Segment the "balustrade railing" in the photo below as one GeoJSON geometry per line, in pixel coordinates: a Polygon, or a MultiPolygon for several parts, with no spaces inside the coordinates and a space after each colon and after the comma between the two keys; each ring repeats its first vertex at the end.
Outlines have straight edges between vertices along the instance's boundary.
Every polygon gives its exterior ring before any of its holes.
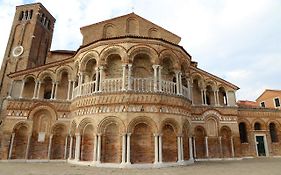
{"type": "Polygon", "coordinates": [[[85,83],[81,85],[79,85],[73,89],[73,95],[72,97],[73,99],[80,96],[87,96],[92,95],[96,93],[110,93],[127,91],[138,92],[146,92],[151,93],[155,92],[160,93],[158,92],[163,93],[171,95],[176,95],[183,96],[186,98],[190,99],[189,89],[187,87],[181,86],[182,87],[178,93],[177,90],[177,83],[171,81],[167,81],[163,80],[160,82],[155,82],[153,78],[137,78],[131,77],[131,78],[129,82],[127,78],[123,84],[122,78],[118,78],[104,79],[101,83],[96,81],[90,82],[85,83]],[[128,83],[130,82],[130,86],[128,83]]]}
{"type": "Polygon", "coordinates": [[[176,83],[170,81],[166,81],[162,80],[162,87],[161,85],[162,89],[162,92],[169,94],[177,94],[176,89],[176,83]]]}
{"type": "Polygon", "coordinates": [[[115,78],[111,79],[107,79],[103,80],[102,85],[102,92],[120,92],[122,89],[122,78],[115,78]]]}
{"type": "Polygon", "coordinates": [[[154,90],[154,80],[151,78],[132,78],[132,90],[138,92],[153,92],[154,90]]]}

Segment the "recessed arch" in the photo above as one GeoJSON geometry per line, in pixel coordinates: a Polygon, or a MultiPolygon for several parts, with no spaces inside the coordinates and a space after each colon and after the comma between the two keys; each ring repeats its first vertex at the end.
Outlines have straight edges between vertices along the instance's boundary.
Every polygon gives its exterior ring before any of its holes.
{"type": "Polygon", "coordinates": [[[128,130],[128,133],[132,133],[134,131],[134,127],[138,124],[140,123],[144,123],[148,125],[152,128],[152,132],[154,133],[158,133],[158,129],[156,123],[149,117],[144,116],[141,116],[137,117],[133,119],[129,122],[127,130],[128,130]]]}
{"type": "Polygon", "coordinates": [[[117,45],[111,45],[107,47],[101,51],[100,56],[100,60],[104,63],[108,62],[107,61],[108,56],[112,54],[115,54],[120,55],[121,59],[123,63],[128,63],[129,61],[126,49],[124,47],[117,45]]]}
{"type": "Polygon", "coordinates": [[[149,56],[151,60],[152,65],[153,64],[157,64],[159,63],[158,59],[158,55],[157,51],[153,48],[149,46],[145,45],[137,45],[132,47],[128,50],[128,54],[130,63],[133,63],[133,61],[136,55],[139,54],[145,54],[149,56]]]}

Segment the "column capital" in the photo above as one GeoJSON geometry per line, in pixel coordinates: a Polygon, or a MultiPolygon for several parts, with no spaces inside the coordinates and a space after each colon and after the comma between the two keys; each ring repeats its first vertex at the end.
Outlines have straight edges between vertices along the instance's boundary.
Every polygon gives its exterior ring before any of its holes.
{"type": "Polygon", "coordinates": [[[159,135],[159,133],[153,133],[154,137],[158,137],[159,135]]]}
{"type": "Polygon", "coordinates": [[[132,133],[127,133],[127,136],[131,136],[132,133]]]}
{"type": "Polygon", "coordinates": [[[79,133],[75,133],[75,136],[80,136],[82,134],[79,133]]]}
{"type": "Polygon", "coordinates": [[[103,70],[104,68],[104,66],[99,66],[99,68],[98,66],[99,70],[103,70]]]}
{"type": "Polygon", "coordinates": [[[123,64],[122,63],[122,67],[126,67],[127,65],[127,63],[123,64]]]}
{"type": "Polygon", "coordinates": [[[22,79],[22,82],[25,83],[26,81],[26,79],[22,79]]]}
{"type": "Polygon", "coordinates": [[[157,65],[155,64],[151,66],[154,68],[152,69],[155,69],[159,67],[161,65],[157,65]]]}

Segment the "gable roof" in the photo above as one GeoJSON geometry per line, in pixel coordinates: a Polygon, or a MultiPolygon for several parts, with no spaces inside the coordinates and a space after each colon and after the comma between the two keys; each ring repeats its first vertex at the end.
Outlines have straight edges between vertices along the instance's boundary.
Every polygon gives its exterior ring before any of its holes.
{"type": "Polygon", "coordinates": [[[257,101],[264,95],[269,92],[276,92],[281,94],[281,90],[267,89],[263,90],[265,91],[255,100],[257,101]]]}

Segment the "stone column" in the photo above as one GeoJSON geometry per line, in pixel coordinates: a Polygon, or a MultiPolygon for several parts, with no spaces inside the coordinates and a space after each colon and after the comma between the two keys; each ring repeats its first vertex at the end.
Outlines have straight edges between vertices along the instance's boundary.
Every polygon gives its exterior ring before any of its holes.
{"type": "Polygon", "coordinates": [[[222,137],[220,136],[218,137],[219,141],[219,146],[220,152],[220,156],[223,157],[222,143],[222,137]]]}
{"type": "Polygon", "coordinates": [[[32,99],[35,99],[37,94],[38,81],[35,81],[34,89],[33,94],[33,95],[32,99]]]}
{"type": "Polygon", "coordinates": [[[93,162],[96,162],[97,160],[97,143],[98,145],[97,141],[98,139],[97,138],[97,134],[94,134],[94,146],[93,150],[94,148],[93,153],[93,162]]]}
{"type": "Polygon", "coordinates": [[[71,85],[72,81],[70,80],[68,80],[68,89],[67,96],[67,100],[70,100],[71,93],[70,95],[71,91],[71,85]]]}
{"type": "Polygon", "coordinates": [[[131,133],[127,133],[127,162],[125,163],[130,164],[131,164],[130,159],[130,139],[131,133]]]}
{"type": "MultiPolygon", "coordinates": [[[[71,94],[73,100],[74,96],[74,90],[76,81],[73,81],[72,86],[72,96],[71,94]]],[[[77,93],[76,96],[78,95],[77,93]]]]}
{"type": "Polygon", "coordinates": [[[103,71],[104,67],[102,66],[100,66],[99,69],[99,92],[102,92],[102,86],[103,82],[102,84],[103,76],[103,71]]]}
{"type": "Polygon", "coordinates": [[[162,135],[159,135],[159,163],[162,163],[162,135]]]}
{"type": "Polygon", "coordinates": [[[25,84],[25,79],[23,79],[22,82],[22,84],[19,98],[22,98],[24,88],[25,84]]]}
{"type": "Polygon", "coordinates": [[[120,163],[124,164],[126,161],[126,134],[124,134],[126,133],[122,134],[122,162],[120,163]]]}
{"type": "Polygon", "coordinates": [[[71,159],[72,153],[73,140],[73,136],[70,135],[70,140],[69,153],[68,159],[71,159]]]}
{"type": "Polygon", "coordinates": [[[25,159],[28,159],[29,149],[30,145],[30,141],[32,136],[31,133],[28,137],[27,145],[26,150],[25,159]]]}
{"type": "Polygon", "coordinates": [[[41,81],[38,81],[38,85],[36,98],[38,99],[40,94],[41,85],[41,81]]]}
{"type": "Polygon", "coordinates": [[[193,150],[194,154],[194,158],[196,158],[197,157],[196,152],[196,138],[194,136],[193,141],[193,148],[194,152],[193,150]]]}
{"type": "Polygon", "coordinates": [[[188,88],[188,99],[192,100],[192,89],[190,81],[190,79],[187,80],[188,88]]]}
{"type": "Polygon", "coordinates": [[[154,91],[157,92],[157,80],[158,82],[157,75],[157,70],[159,66],[160,65],[153,65],[152,68],[153,66],[154,74],[154,91]]]}
{"type": "Polygon", "coordinates": [[[182,136],[177,136],[177,145],[178,149],[177,147],[178,153],[178,162],[180,162],[182,158],[181,157],[181,141],[180,137],[182,136]]]}
{"type": "Polygon", "coordinates": [[[192,137],[189,137],[189,152],[190,160],[191,160],[195,159],[193,157],[193,146],[192,141],[193,141],[192,137]]]}
{"type": "Polygon", "coordinates": [[[176,94],[179,95],[180,93],[180,86],[179,88],[180,84],[179,79],[179,73],[181,72],[177,71],[175,72],[176,76],[176,92],[177,90],[176,94]]]}
{"type": "Polygon", "coordinates": [[[97,147],[97,163],[100,163],[101,162],[100,158],[101,160],[101,134],[98,134],[97,147]]]}
{"type": "Polygon", "coordinates": [[[202,105],[204,105],[205,104],[204,99],[204,91],[205,90],[201,89],[201,95],[202,105]]]}
{"type": "Polygon", "coordinates": [[[204,98],[204,105],[207,105],[207,100],[206,93],[206,89],[203,90],[204,98]]]}
{"type": "Polygon", "coordinates": [[[67,150],[68,140],[68,136],[66,134],[65,143],[65,148],[64,155],[64,159],[67,159],[67,150]]]}
{"type": "Polygon", "coordinates": [[[131,71],[132,65],[133,64],[128,64],[128,90],[132,90],[131,85],[131,73],[132,69],[131,71]]]}
{"type": "Polygon", "coordinates": [[[154,134],[154,145],[155,143],[154,147],[155,146],[154,150],[155,154],[155,158],[154,163],[156,163],[154,164],[159,163],[159,158],[158,160],[159,155],[158,146],[158,134],[154,134]]]}
{"type": "Polygon", "coordinates": [[[159,66],[158,74],[159,86],[159,91],[162,91],[162,76],[161,73],[162,75],[161,71],[163,67],[161,66],[159,66]]]}
{"type": "Polygon", "coordinates": [[[52,82],[51,96],[51,100],[52,99],[54,98],[54,94],[55,82],[52,82]]]}
{"type": "Polygon", "coordinates": [[[181,161],[184,161],[184,154],[183,141],[183,137],[182,135],[180,140],[181,142],[181,161]]]}
{"type": "Polygon", "coordinates": [[[122,64],[122,91],[125,91],[126,90],[125,86],[126,80],[126,67],[127,65],[126,64],[122,64]]]}
{"type": "Polygon", "coordinates": [[[206,154],[206,158],[210,157],[209,156],[208,143],[208,136],[205,136],[205,144],[206,154]]]}
{"type": "Polygon", "coordinates": [[[50,160],[51,155],[51,151],[52,143],[53,134],[50,134],[49,139],[48,152],[48,159],[50,160]]]}
{"type": "Polygon", "coordinates": [[[179,92],[181,96],[182,94],[182,72],[179,72],[179,92]]]}
{"type": "Polygon", "coordinates": [[[13,145],[14,141],[15,133],[12,133],[11,138],[9,150],[8,159],[11,159],[12,155],[13,145]]]}
{"type": "Polygon", "coordinates": [[[213,91],[214,95],[214,98],[215,106],[217,106],[217,101],[216,90],[213,91]]]}
{"type": "Polygon", "coordinates": [[[55,101],[57,97],[58,85],[60,83],[56,82],[55,85],[54,98],[55,101]]]}
{"type": "Polygon", "coordinates": [[[75,134],[76,138],[75,153],[75,160],[78,161],[79,161],[80,157],[80,151],[81,137],[80,133],[77,133],[75,134]]]}
{"type": "Polygon", "coordinates": [[[226,93],[226,105],[229,106],[230,106],[228,94],[229,94],[227,90],[225,93],[226,93]]]}
{"type": "Polygon", "coordinates": [[[6,98],[11,98],[11,96],[13,88],[14,81],[12,80],[11,80],[9,88],[8,97],[6,98]]]}
{"type": "Polygon", "coordinates": [[[99,68],[97,67],[95,68],[96,72],[96,76],[95,87],[95,92],[98,92],[99,90],[98,86],[99,88],[99,68]]]}
{"type": "Polygon", "coordinates": [[[234,147],[234,143],[233,136],[231,136],[231,153],[232,157],[235,157],[234,147]]]}
{"type": "Polygon", "coordinates": [[[220,106],[219,91],[220,90],[216,90],[217,102],[218,106],[220,106]]]}

